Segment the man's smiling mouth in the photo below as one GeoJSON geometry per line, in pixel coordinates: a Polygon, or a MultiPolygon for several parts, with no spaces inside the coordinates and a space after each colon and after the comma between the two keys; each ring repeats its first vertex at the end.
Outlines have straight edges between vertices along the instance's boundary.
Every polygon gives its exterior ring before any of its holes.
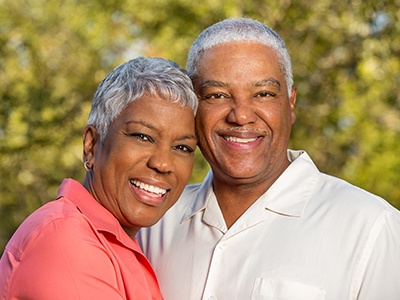
{"type": "Polygon", "coordinates": [[[250,143],[255,141],[256,139],[257,141],[257,137],[255,138],[241,138],[230,136],[223,136],[223,137],[226,141],[240,143],[250,143]]]}

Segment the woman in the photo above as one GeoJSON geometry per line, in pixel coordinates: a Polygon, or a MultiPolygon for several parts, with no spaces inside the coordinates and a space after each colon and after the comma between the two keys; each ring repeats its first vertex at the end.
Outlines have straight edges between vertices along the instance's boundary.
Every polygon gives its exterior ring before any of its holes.
{"type": "Polygon", "coordinates": [[[83,133],[83,157],[86,174],[83,185],[71,179],[65,179],[60,186],[57,199],[41,207],[25,220],[8,243],[0,262],[0,299],[162,299],[154,272],[138,246],[135,236],[139,228],[154,225],[176,201],[190,177],[194,160],[194,151],[197,143],[194,127],[194,117],[197,107],[197,101],[189,78],[175,63],[158,58],[137,58],[119,66],[108,75],[99,86],[94,98],[87,125],[83,133]]]}

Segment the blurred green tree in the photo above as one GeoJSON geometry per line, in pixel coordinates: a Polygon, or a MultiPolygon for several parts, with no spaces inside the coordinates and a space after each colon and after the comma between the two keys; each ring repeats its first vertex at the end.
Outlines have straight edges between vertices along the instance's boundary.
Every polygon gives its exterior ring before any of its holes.
{"type": "Polygon", "coordinates": [[[261,0],[243,1],[235,0],[217,1],[207,0],[197,4],[183,0],[170,1],[158,0],[151,3],[144,1],[137,1],[126,9],[133,15],[135,9],[142,12],[134,19],[143,29],[145,36],[151,36],[151,46],[148,53],[170,57],[184,66],[188,50],[193,40],[205,27],[224,18],[246,16],[254,18],[273,28],[283,37],[292,56],[293,71],[298,89],[297,112],[297,121],[293,129],[291,147],[297,149],[307,149],[322,171],[345,179],[385,198],[400,209],[400,154],[399,149],[400,141],[400,0],[390,0],[378,2],[371,0],[354,0],[344,1],[322,0],[315,2],[302,0],[269,1],[261,0]]]}
{"type": "Polygon", "coordinates": [[[100,1],[66,1],[42,0],[32,1],[17,0],[13,1],[0,1],[0,186],[0,239],[1,249],[15,229],[27,215],[39,206],[55,197],[60,180],[65,177],[83,178],[83,171],[81,163],[81,135],[90,107],[91,98],[99,82],[112,67],[123,57],[126,45],[135,38],[129,30],[130,24],[126,24],[114,13],[118,7],[106,6],[100,1]]]}
{"type": "MultiPolygon", "coordinates": [[[[119,1],[39,0],[33,2],[24,0],[0,0],[0,251],[23,219],[36,208],[55,197],[58,185],[64,177],[72,177],[82,181],[84,173],[81,157],[81,135],[90,107],[91,98],[102,78],[119,63],[140,55],[165,57],[185,66],[187,52],[194,38],[207,26],[227,17],[249,16],[259,20],[273,28],[284,38],[291,53],[296,84],[298,88],[297,119],[292,135],[291,148],[308,150],[322,171],[341,177],[385,198],[395,206],[400,207],[400,154],[400,62],[400,0],[389,0],[377,2],[373,0],[353,0],[345,1],[321,0],[317,2],[302,0],[269,1],[263,0],[207,0],[196,2],[185,0],[123,0],[119,1]]],[[[209,167],[198,152],[191,182],[201,181],[209,167]]]]}

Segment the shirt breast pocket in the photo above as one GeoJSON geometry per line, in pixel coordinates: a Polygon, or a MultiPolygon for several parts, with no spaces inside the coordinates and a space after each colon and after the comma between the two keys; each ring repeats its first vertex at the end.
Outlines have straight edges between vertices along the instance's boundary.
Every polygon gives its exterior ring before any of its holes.
{"type": "Polygon", "coordinates": [[[296,282],[279,279],[263,278],[257,278],[255,282],[253,290],[251,299],[254,300],[324,300],[326,295],[326,291],[324,289],[312,286],[306,285],[296,282]]]}

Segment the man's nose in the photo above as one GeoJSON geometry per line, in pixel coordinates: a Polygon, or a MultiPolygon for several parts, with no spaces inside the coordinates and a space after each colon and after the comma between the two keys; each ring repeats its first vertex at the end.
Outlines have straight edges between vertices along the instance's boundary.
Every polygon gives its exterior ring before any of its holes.
{"type": "Polygon", "coordinates": [[[227,118],[228,122],[233,123],[235,123],[239,125],[244,125],[255,122],[257,117],[252,104],[251,105],[251,100],[238,100],[233,103],[230,111],[227,118]]]}

